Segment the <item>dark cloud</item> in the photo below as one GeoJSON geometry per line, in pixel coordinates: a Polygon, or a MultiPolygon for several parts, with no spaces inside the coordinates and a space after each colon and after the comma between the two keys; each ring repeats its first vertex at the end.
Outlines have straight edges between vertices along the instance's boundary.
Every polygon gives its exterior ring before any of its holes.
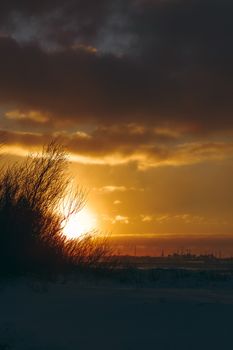
{"type": "Polygon", "coordinates": [[[84,1],[86,0],[69,0],[65,2],[62,0],[42,0],[38,2],[27,0],[13,0],[9,1],[5,0],[2,0],[0,6],[1,17],[6,20],[4,22],[12,20],[9,17],[13,14],[18,14],[39,17],[53,13],[57,13],[61,18],[63,14],[65,16],[71,15],[75,18],[77,15],[81,14],[87,18],[92,17],[97,17],[101,16],[105,9],[111,1],[105,0],[99,0],[97,5],[96,1],[92,0],[84,1]]]}
{"type": "MultiPolygon", "coordinates": [[[[9,29],[15,15],[21,16],[19,23],[24,26],[28,17],[36,19],[38,31],[34,36],[34,43],[21,43],[7,36],[0,38],[0,80],[1,103],[15,108],[27,110],[33,109],[50,115],[53,120],[65,120],[75,126],[81,123],[93,123],[99,125],[109,125],[133,123],[166,127],[185,126],[192,133],[231,129],[233,124],[232,112],[233,76],[232,62],[233,58],[232,40],[233,34],[233,23],[231,19],[233,4],[228,1],[193,0],[188,2],[184,0],[152,1],[133,0],[125,1],[54,1],[39,2],[23,1],[1,2],[0,7],[2,23],[7,23],[9,29]],[[43,38],[49,41],[47,49],[41,47],[43,38]],[[125,49],[117,54],[120,41],[125,49]],[[97,53],[92,47],[97,46],[97,53]]],[[[9,35],[17,36],[13,29],[9,30],[9,35]]],[[[30,38],[30,25],[27,29],[30,38]]]]}
{"type": "Polygon", "coordinates": [[[149,113],[152,107],[147,93],[149,88],[148,83],[148,77],[138,65],[124,58],[117,58],[112,55],[102,55],[96,54],[87,49],[79,48],[60,51],[46,52],[33,44],[21,45],[12,39],[3,36],[0,40],[0,72],[1,78],[0,87],[2,103],[15,105],[19,108],[32,109],[48,112],[57,117],[72,119],[78,123],[83,122],[105,123],[110,124],[115,123],[114,118],[124,121],[136,119],[140,116],[149,113]]]}
{"type": "Polygon", "coordinates": [[[3,29],[7,29],[16,35],[18,31],[22,31],[25,27],[28,32],[28,37],[36,34],[38,40],[47,40],[51,43],[54,42],[57,44],[64,46],[71,44],[79,39],[90,40],[96,36],[108,18],[111,7],[111,1],[105,0],[99,0],[98,2],[93,0],[86,1],[82,0],[70,0],[66,1],[58,0],[49,0],[36,2],[27,0],[23,1],[6,1],[2,0],[0,6],[0,17],[3,29]],[[30,33],[30,23],[33,27],[31,30],[33,33],[30,33]],[[32,31],[35,30],[35,23],[37,28],[35,33],[32,31]]]}
{"type": "Polygon", "coordinates": [[[191,143],[176,143],[174,138],[166,136],[160,135],[155,131],[146,129],[142,132],[135,131],[135,129],[122,129],[100,128],[89,134],[83,132],[69,133],[50,133],[38,134],[27,132],[15,132],[3,130],[0,133],[0,139],[8,146],[19,146],[25,149],[38,147],[48,142],[55,137],[59,137],[60,142],[66,145],[68,151],[75,156],[81,156],[80,161],[86,163],[107,164],[118,165],[124,163],[135,163],[139,169],[145,169],[167,165],[183,165],[199,163],[206,161],[227,159],[233,156],[233,142],[206,142],[206,141],[191,143]]]}

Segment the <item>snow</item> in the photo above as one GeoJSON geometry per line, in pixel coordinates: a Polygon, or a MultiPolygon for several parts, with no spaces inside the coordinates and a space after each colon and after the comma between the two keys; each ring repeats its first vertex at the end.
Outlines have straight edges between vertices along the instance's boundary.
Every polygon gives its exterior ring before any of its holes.
{"type": "Polygon", "coordinates": [[[128,285],[124,286],[87,284],[74,281],[50,283],[33,280],[23,280],[2,285],[0,293],[0,349],[31,350],[87,350],[91,349],[112,350],[121,350],[156,349],[160,350],[201,349],[233,349],[232,319],[233,315],[233,298],[232,289],[224,289],[146,288],[140,288],[128,285]]]}

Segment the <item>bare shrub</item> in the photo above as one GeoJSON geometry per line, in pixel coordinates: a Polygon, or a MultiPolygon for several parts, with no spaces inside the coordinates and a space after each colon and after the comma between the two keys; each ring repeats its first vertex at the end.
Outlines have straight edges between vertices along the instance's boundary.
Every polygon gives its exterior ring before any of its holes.
{"type": "Polygon", "coordinates": [[[74,265],[79,266],[92,268],[109,266],[107,267],[113,266],[113,250],[109,243],[108,236],[99,234],[98,232],[92,232],[83,235],[78,239],[71,240],[67,241],[66,246],[66,251],[69,257],[69,259],[74,265]]]}
{"type": "Polygon", "coordinates": [[[67,154],[60,143],[54,140],[43,148],[42,153],[30,154],[22,164],[17,163],[2,170],[0,178],[0,270],[5,271],[45,269],[64,267],[69,264],[93,266],[101,262],[110,252],[105,240],[97,237],[93,232],[78,240],[67,240],[63,233],[63,229],[70,216],[78,212],[86,203],[86,193],[79,187],[74,188],[70,186],[71,179],[68,173],[68,165],[67,154]],[[66,212],[59,210],[68,197],[69,203],[66,212]]]}

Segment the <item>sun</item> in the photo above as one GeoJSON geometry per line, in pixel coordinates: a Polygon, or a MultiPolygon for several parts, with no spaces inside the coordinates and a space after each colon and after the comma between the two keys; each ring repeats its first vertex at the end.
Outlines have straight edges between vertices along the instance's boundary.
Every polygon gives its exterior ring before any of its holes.
{"type": "Polygon", "coordinates": [[[71,215],[69,219],[67,221],[63,229],[63,232],[65,236],[69,239],[73,239],[78,238],[86,233],[87,233],[96,229],[97,221],[95,214],[89,209],[90,208],[85,207],[77,213],[71,215]]]}

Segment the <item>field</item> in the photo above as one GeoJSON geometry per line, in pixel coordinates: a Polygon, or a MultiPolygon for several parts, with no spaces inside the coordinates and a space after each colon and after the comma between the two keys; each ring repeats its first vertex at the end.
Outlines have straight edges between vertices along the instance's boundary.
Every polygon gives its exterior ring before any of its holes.
{"type": "MultiPolygon", "coordinates": [[[[168,350],[185,349],[233,349],[232,325],[233,309],[233,288],[232,277],[224,280],[207,278],[202,276],[202,283],[198,285],[195,281],[194,272],[190,272],[193,284],[187,283],[187,278],[178,271],[168,271],[153,283],[142,283],[143,277],[129,279],[130,272],[114,279],[85,277],[63,279],[63,277],[54,281],[26,278],[2,282],[1,286],[0,341],[0,349],[31,350],[54,350],[125,349],[129,350],[148,349],[168,350]],[[170,280],[165,287],[164,280],[170,280]]],[[[196,275],[196,280],[200,279],[200,275],[196,275]]]]}

